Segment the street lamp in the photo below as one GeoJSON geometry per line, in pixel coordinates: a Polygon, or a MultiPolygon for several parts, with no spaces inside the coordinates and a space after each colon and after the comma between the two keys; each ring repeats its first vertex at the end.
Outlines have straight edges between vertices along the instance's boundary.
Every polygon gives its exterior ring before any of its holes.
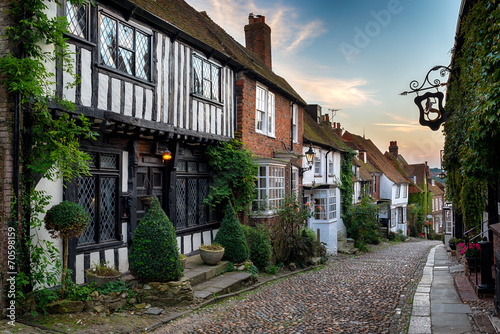
{"type": "Polygon", "coordinates": [[[312,165],[314,161],[315,157],[316,154],[312,148],[312,143],[310,143],[310,145],[309,149],[305,154],[308,165],[308,167],[302,168],[301,167],[300,171],[302,175],[304,172],[312,169],[312,165]]]}

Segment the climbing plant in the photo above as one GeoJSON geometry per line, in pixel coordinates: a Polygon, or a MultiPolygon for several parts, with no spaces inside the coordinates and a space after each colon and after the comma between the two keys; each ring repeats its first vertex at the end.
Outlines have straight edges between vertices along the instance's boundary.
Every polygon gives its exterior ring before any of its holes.
{"type": "MultiPolygon", "coordinates": [[[[80,175],[88,173],[88,155],[79,150],[79,142],[81,138],[95,138],[95,133],[91,132],[89,121],[82,115],[75,118],[69,113],[75,109],[72,103],[57,95],[54,89],[56,80],[55,69],[63,70],[75,79],[68,86],[77,85],[78,79],[73,70],[71,53],[64,35],[67,31],[67,21],[65,17],[49,17],[47,3],[51,2],[61,6],[62,2],[58,0],[34,0],[28,1],[14,0],[9,2],[9,13],[10,25],[6,28],[4,37],[8,39],[11,52],[0,57],[0,70],[4,85],[11,96],[16,96],[16,112],[22,115],[20,161],[22,172],[20,179],[20,196],[13,194],[13,212],[11,226],[19,229],[16,242],[18,270],[18,288],[21,298],[23,292],[31,290],[33,286],[54,285],[60,270],[59,252],[52,242],[31,235],[30,230],[37,232],[43,223],[40,218],[51,198],[47,193],[35,189],[37,181],[43,178],[53,181],[59,178],[70,180],[80,175]],[[60,112],[56,115],[54,111],[49,109],[49,102],[58,105],[60,112]],[[20,203],[21,215],[17,214],[20,203]]],[[[72,3],[82,4],[85,0],[71,0],[72,3]]]]}
{"type": "Polygon", "coordinates": [[[343,198],[341,210],[342,210],[342,218],[346,226],[349,226],[351,217],[350,213],[352,209],[353,184],[353,178],[352,163],[355,153],[351,150],[342,153],[341,166],[341,170],[340,177],[341,183],[339,187],[343,198]]]}
{"type": "Polygon", "coordinates": [[[209,203],[214,206],[230,202],[236,212],[247,209],[256,197],[256,192],[255,183],[258,172],[258,165],[254,162],[252,153],[240,140],[233,140],[229,142],[223,142],[207,147],[206,154],[212,170],[215,174],[214,183],[204,203],[209,203]]]}
{"type": "Polygon", "coordinates": [[[453,66],[453,75],[448,92],[447,108],[450,112],[444,127],[445,139],[445,154],[443,166],[447,172],[448,196],[463,215],[465,225],[467,229],[479,224],[486,202],[487,185],[497,183],[500,177],[499,163],[500,127],[500,58],[498,38],[500,34],[500,1],[496,0],[477,1],[462,20],[460,40],[464,42],[455,52],[453,66]]]}

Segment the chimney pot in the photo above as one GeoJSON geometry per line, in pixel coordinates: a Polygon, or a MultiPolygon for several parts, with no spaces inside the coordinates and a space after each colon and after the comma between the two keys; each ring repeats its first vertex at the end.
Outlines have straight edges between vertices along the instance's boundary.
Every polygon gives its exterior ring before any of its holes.
{"type": "Polygon", "coordinates": [[[397,158],[399,154],[398,151],[397,141],[390,141],[389,152],[391,154],[395,157],[397,158]]]}

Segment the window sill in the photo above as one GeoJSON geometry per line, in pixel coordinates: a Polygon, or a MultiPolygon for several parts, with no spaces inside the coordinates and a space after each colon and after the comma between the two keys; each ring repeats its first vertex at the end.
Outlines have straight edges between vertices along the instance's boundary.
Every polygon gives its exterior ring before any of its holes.
{"type": "Polygon", "coordinates": [[[83,44],[89,47],[94,47],[98,46],[94,43],[86,39],[72,34],[66,33],[65,34],[64,32],[63,37],[70,39],[69,40],[75,41],[81,44],[83,44]]]}
{"type": "Polygon", "coordinates": [[[224,107],[224,104],[225,103],[214,100],[208,98],[202,95],[201,95],[194,93],[189,94],[194,98],[198,100],[200,100],[204,102],[207,102],[214,105],[221,107],[221,108],[224,107]]]}
{"type": "Polygon", "coordinates": [[[118,70],[114,68],[102,64],[96,63],[95,66],[99,69],[104,71],[113,73],[136,82],[139,83],[147,85],[151,87],[155,87],[157,86],[153,82],[142,79],[126,73],[118,70]]]}

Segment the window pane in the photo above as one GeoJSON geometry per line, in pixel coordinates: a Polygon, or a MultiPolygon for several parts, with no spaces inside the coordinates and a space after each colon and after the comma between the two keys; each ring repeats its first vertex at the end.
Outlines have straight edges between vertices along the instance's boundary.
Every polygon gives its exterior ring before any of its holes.
{"type": "Polygon", "coordinates": [[[193,81],[193,90],[195,94],[199,94],[201,95],[203,94],[202,87],[202,77],[203,79],[202,72],[202,60],[196,57],[193,57],[193,72],[194,76],[193,81]]]}
{"type": "Polygon", "coordinates": [[[104,15],[100,15],[100,53],[102,62],[107,65],[116,68],[117,45],[116,28],[116,21],[104,15]]]}
{"type": "Polygon", "coordinates": [[[198,219],[197,214],[198,208],[197,210],[198,201],[197,203],[198,194],[197,179],[193,178],[189,179],[188,180],[188,191],[187,196],[188,194],[187,203],[190,203],[187,207],[188,212],[187,213],[188,217],[187,219],[187,223],[188,227],[196,225],[198,219]]]}
{"type": "Polygon", "coordinates": [[[101,168],[107,168],[118,169],[118,159],[117,155],[112,155],[102,154],[101,157],[101,168]]]}
{"type": "Polygon", "coordinates": [[[213,100],[220,101],[219,90],[219,83],[220,73],[220,69],[218,68],[214,65],[212,65],[212,84],[211,82],[212,88],[212,95],[211,97],[213,100]]]}
{"type": "Polygon", "coordinates": [[[208,98],[211,98],[211,68],[210,63],[204,61],[203,66],[203,95],[208,98]]]}
{"type": "Polygon", "coordinates": [[[136,36],[136,76],[146,80],[150,80],[150,64],[151,60],[150,53],[150,41],[149,37],[137,31],[136,36]]]}
{"type": "Polygon", "coordinates": [[[177,179],[176,182],[176,228],[181,228],[186,227],[186,179],[177,179]]]}
{"type": "Polygon", "coordinates": [[[68,22],[68,29],[70,33],[78,36],[83,38],[87,38],[87,5],[83,4],[80,6],[73,4],[69,2],[66,2],[66,15],[68,22]]]}
{"type": "Polygon", "coordinates": [[[133,54],[131,51],[121,48],[119,48],[118,63],[118,69],[128,74],[133,75],[133,54]]]}
{"type": "Polygon", "coordinates": [[[123,48],[126,48],[133,51],[134,47],[133,41],[134,43],[133,34],[133,29],[120,23],[118,26],[119,46],[123,48]]]}
{"type": "Polygon", "coordinates": [[[88,213],[91,219],[89,224],[87,228],[79,238],[77,243],[80,245],[94,243],[96,219],[95,218],[95,202],[96,198],[95,191],[95,178],[91,176],[87,177],[80,177],[78,181],[78,203],[84,207],[86,212],[88,213]]]}
{"type": "Polygon", "coordinates": [[[116,209],[117,197],[116,199],[117,181],[118,179],[114,177],[106,178],[102,177],[100,183],[100,241],[116,240],[116,209]]]}

